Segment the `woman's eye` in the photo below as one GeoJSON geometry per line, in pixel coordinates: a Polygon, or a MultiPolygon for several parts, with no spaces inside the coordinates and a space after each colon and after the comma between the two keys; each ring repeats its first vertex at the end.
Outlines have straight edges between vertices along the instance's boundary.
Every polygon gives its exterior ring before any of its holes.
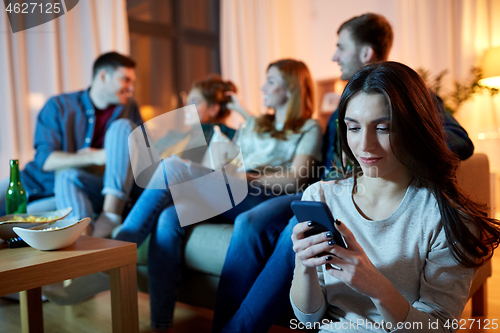
{"type": "Polygon", "coordinates": [[[348,127],[348,131],[352,132],[356,132],[359,131],[360,128],[358,127],[348,127]]]}
{"type": "Polygon", "coordinates": [[[387,127],[377,127],[377,130],[378,132],[387,133],[389,132],[389,128],[387,127]]]}

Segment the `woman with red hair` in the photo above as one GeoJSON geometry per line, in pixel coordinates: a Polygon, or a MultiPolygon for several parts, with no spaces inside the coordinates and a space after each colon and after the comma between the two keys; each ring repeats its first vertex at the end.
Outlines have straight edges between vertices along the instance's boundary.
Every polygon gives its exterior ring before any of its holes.
{"type": "MultiPolygon", "coordinates": [[[[266,82],[262,88],[264,95],[264,104],[273,112],[259,117],[247,117],[245,122],[236,135],[236,144],[240,149],[243,161],[237,166],[241,174],[248,182],[248,194],[239,204],[216,217],[215,222],[233,222],[238,214],[256,206],[270,198],[280,195],[294,193],[307,183],[310,172],[302,169],[311,170],[314,163],[320,161],[322,136],[320,127],[316,121],[311,119],[314,111],[315,102],[313,81],[306,65],[301,61],[286,59],[271,63],[267,70],[266,82]]],[[[151,232],[151,239],[148,254],[149,294],[150,292],[152,328],[157,332],[166,332],[171,328],[178,284],[181,277],[182,249],[183,240],[189,228],[181,226],[182,211],[192,211],[206,203],[189,203],[189,197],[184,201],[187,205],[174,204],[170,187],[214,173],[211,169],[193,162],[174,157],[163,159],[161,166],[169,184],[162,190],[147,188],[141,196],[125,221],[116,239],[136,242],[139,246],[151,232]]],[[[214,190],[215,184],[204,183],[198,194],[216,201],[222,201],[214,190]]],[[[231,185],[235,178],[227,174],[228,179],[227,184],[231,185]]]]}

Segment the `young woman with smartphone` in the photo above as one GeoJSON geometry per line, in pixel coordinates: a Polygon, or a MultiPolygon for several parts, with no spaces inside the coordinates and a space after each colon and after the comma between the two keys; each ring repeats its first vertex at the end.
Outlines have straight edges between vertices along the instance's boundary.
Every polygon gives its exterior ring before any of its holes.
{"type": "Polygon", "coordinates": [[[296,254],[296,265],[290,296],[296,316],[303,322],[318,328],[322,322],[321,332],[366,332],[378,330],[412,332],[430,332],[438,326],[439,331],[450,331],[451,320],[459,318],[467,301],[470,285],[476,273],[476,269],[489,259],[500,241],[499,221],[487,217],[486,208],[472,201],[457,185],[455,174],[459,162],[457,157],[447,149],[442,129],[429,90],[416,72],[404,65],[391,61],[364,67],[351,79],[343,92],[339,106],[339,120],[342,149],[356,166],[352,177],[337,181],[315,183],[304,192],[303,200],[326,202],[337,220],[336,226],[347,244],[347,250],[331,242],[331,236],[326,233],[305,237],[304,233],[313,228],[305,222],[296,224],[292,237],[296,254]]]}

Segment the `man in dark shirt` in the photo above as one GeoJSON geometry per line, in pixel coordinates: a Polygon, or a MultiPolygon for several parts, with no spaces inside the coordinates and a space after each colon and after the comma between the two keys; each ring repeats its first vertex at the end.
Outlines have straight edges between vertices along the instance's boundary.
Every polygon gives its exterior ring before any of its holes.
{"type": "MultiPolygon", "coordinates": [[[[230,245],[226,257],[219,285],[212,332],[267,332],[271,326],[290,305],[288,297],[293,274],[295,256],[292,249],[293,245],[291,240],[292,230],[297,221],[293,216],[289,203],[301,199],[301,194],[289,196],[285,195],[271,199],[240,215],[236,219],[230,245]]],[[[348,80],[366,64],[387,60],[393,41],[393,33],[390,24],[383,16],[369,13],[351,19],[342,24],[338,31],[338,48],[333,58],[340,66],[343,80],[348,80]]],[[[471,156],[474,148],[466,132],[451,115],[445,112],[440,101],[436,96],[436,105],[443,121],[448,147],[462,159],[471,156]]],[[[324,167],[327,171],[323,179],[340,178],[342,175],[335,171],[334,166],[340,166],[341,157],[336,148],[337,134],[336,127],[337,111],[330,119],[324,139],[324,167]]]]}
{"type": "MultiPolygon", "coordinates": [[[[134,89],[135,75],[135,61],[114,51],[100,56],[94,63],[91,87],[85,90],[53,97],[46,103],[38,116],[34,144],[36,151],[35,159],[21,172],[21,179],[30,201],[55,195],[57,208],[72,207],[73,211],[70,217],[81,219],[88,216],[92,218],[93,235],[100,237],[109,235],[112,228],[121,222],[121,214],[133,183],[129,159],[127,142],[128,134],[142,122],[137,105],[131,97],[134,89]],[[94,219],[94,214],[102,212],[98,219],[94,219]]],[[[3,180],[0,184],[0,215],[5,212],[3,180]]]]}

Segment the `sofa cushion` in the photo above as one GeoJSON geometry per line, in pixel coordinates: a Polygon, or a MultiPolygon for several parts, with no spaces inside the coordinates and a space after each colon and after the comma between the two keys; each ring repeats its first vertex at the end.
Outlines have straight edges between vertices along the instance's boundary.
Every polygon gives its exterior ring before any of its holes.
{"type": "Polygon", "coordinates": [[[185,266],[190,269],[217,276],[221,275],[222,270],[226,255],[231,239],[233,228],[232,224],[201,223],[194,226],[187,235],[184,251],[185,266]]]}
{"type": "MultiPolygon", "coordinates": [[[[220,276],[232,235],[233,225],[228,224],[202,223],[193,226],[186,236],[187,241],[184,246],[184,265],[189,269],[216,276],[220,276]]],[[[149,246],[150,236],[149,234],[145,241],[137,248],[138,258],[138,265],[147,265],[147,254],[149,246]]],[[[115,237],[121,227],[121,224],[112,232],[115,237]]]]}
{"type": "Polygon", "coordinates": [[[191,229],[186,237],[187,241],[184,248],[184,263],[187,268],[204,273],[220,276],[222,269],[233,231],[233,224],[200,223],[196,225],[191,229]]]}

